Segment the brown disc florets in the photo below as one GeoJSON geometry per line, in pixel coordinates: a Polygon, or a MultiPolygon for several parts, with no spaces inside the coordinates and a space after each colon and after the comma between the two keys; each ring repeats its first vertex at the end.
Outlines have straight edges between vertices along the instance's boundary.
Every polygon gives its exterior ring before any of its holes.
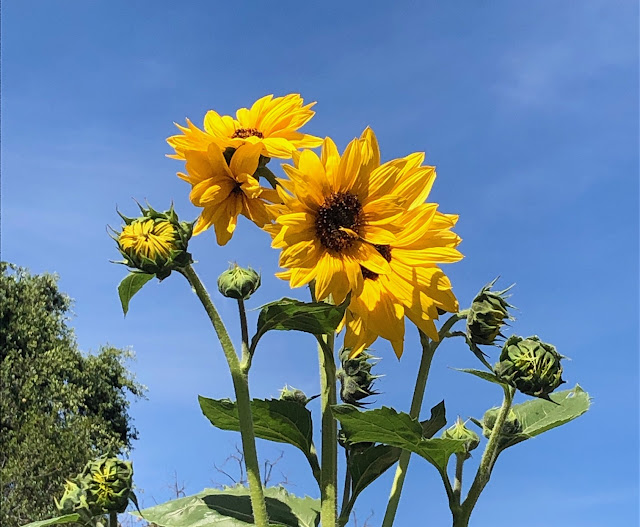
{"type": "Polygon", "coordinates": [[[362,207],[358,197],[348,192],[334,192],[326,198],[322,206],[318,209],[315,221],[316,235],[324,247],[332,251],[341,252],[352,246],[360,232],[363,222],[362,207]]]}
{"type": "Polygon", "coordinates": [[[238,138],[245,139],[249,137],[254,136],[262,139],[264,136],[262,132],[255,128],[239,128],[241,129],[236,129],[232,137],[233,138],[238,138]]]}

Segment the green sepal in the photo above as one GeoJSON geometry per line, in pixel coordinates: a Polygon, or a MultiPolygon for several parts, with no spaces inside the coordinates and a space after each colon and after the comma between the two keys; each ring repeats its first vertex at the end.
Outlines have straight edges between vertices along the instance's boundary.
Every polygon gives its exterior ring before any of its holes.
{"type": "Polygon", "coordinates": [[[118,288],[118,292],[124,315],[126,316],[129,308],[129,304],[132,297],[149,281],[155,276],[155,275],[141,272],[133,271],[120,282],[118,288]]]}

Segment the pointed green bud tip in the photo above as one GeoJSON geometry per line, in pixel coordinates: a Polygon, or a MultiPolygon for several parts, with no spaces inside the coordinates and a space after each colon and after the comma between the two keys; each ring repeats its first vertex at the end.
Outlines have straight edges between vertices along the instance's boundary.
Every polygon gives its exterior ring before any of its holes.
{"type": "Polygon", "coordinates": [[[561,377],[563,371],[561,363],[563,356],[559,354],[554,346],[543,342],[536,336],[525,338],[514,335],[505,342],[500,357],[500,361],[493,367],[496,375],[525,394],[549,400],[549,394],[565,382],[561,377]]]}
{"type": "Polygon", "coordinates": [[[498,338],[503,336],[501,333],[502,326],[506,324],[507,320],[514,320],[507,309],[513,308],[506,300],[506,293],[512,288],[510,287],[502,291],[493,291],[492,288],[498,280],[497,278],[483,287],[473,301],[467,317],[467,327],[466,329],[467,337],[474,345],[493,345],[498,338]]]}
{"type": "Polygon", "coordinates": [[[172,206],[166,212],[158,212],[150,206],[144,207],[138,203],[141,213],[138,218],[129,218],[118,212],[125,224],[120,232],[114,231],[114,236],[119,250],[124,257],[124,264],[131,268],[136,269],[148,274],[154,274],[161,280],[169,276],[172,271],[188,265],[193,262],[191,255],[187,252],[188,244],[193,232],[193,222],[180,222],[172,206]]]}
{"type": "Polygon", "coordinates": [[[451,427],[445,430],[442,434],[442,438],[446,439],[465,440],[465,449],[467,454],[478,447],[480,443],[480,438],[475,432],[467,428],[464,421],[459,416],[455,424],[451,427]]]}
{"type": "Polygon", "coordinates": [[[365,352],[364,352],[353,358],[349,358],[350,348],[345,348],[340,355],[342,367],[337,373],[337,377],[341,384],[340,397],[343,402],[359,407],[363,406],[368,403],[362,401],[368,397],[380,393],[373,390],[374,381],[381,376],[371,374],[371,370],[375,363],[376,358],[365,352]]]}
{"type": "Polygon", "coordinates": [[[301,390],[286,385],[285,387],[280,390],[280,395],[279,399],[298,403],[304,406],[312,399],[307,398],[306,394],[301,390]]]}
{"type": "Polygon", "coordinates": [[[240,267],[236,264],[232,264],[229,269],[225,271],[219,276],[217,282],[219,291],[224,297],[240,300],[246,300],[261,286],[261,279],[260,274],[251,268],[244,268],[240,267]]]}

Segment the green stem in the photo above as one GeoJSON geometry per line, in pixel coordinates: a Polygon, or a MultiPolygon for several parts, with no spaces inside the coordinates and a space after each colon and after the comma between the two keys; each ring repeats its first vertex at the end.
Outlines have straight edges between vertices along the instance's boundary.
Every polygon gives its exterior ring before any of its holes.
{"type": "Polygon", "coordinates": [[[109,527],[118,527],[117,512],[110,512],[109,515],[109,527]]]}
{"type": "Polygon", "coordinates": [[[334,334],[322,337],[323,342],[319,346],[319,363],[320,367],[322,428],[321,463],[321,527],[336,527],[337,504],[337,423],[331,412],[331,406],[337,404],[336,383],[336,368],[333,354],[334,344],[334,334]]]}
{"type": "Polygon", "coordinates": [[[476,475],[465,500],[462,504],[459,513],[458,523],[456,523],[456,515],[454,512],[454,526],[466,527],[473,509],[476,504],[481,493],[489,481],[494,464],[499,451],[499,443],[503,428],[513,401],[515,389],[511,387],[504,387],[504,399],[488,442],[483,453],[476,475]]]}
{"type": "Polygon", "coordinates": [[[351,474],[349,468],[349,451],[345,448],[345,458],[346,462],[345,467],[345,477],[342,501],[341,506],[340,515],[338,519],[338,523],[339,527],[343,527],[348,522],[351,510],[349,506],[351,502],[351,483],[352,485],[351,474]]]}
{"type": "Polygon", "coordinates": [[[252,354],[249,347],[249,338],[247,320],[245,307],[243,299],[238,299],[239,316],[240,320],[242,341],[242,357],[240,365],[241,369],[244,373],[247,373],[251,366],[252,354]]]}
{"type": "Polygon", "coordinates": [[[462,486],[463,469],[465,458],[465,454],[456,453],[456,459],[455,476],[453,488],[453,497],[454,505],[459,506],[461,498],[462,486]]]}
{"type": "MultiPolygon", "coordinates": [[[[261,480],[255,440],[248,382],[247,371],[243,371],[238,357],[229,335],[206,289],[191,265],[185,267],[180,271],[187,279],[203,305],[209,317],[220,342],[229,367],[235,392],[244,458],[255,525],[259,527],[268,527],[269,523],[261,480]]],[[[248,341],[243,332],[243,350],[247,347],[248,341]]]]}
{"type": "MultiPolygon", "coordinates": [[[[442,341],[448,334],[453,325],[459,321],[466,318],[468,310],[463,310],[451,316],[443,325],[439,331],[439,341],[430,341],[424,333],[420,331],[420,340],[422,347],[422,355],[413,395],[409,415],[414,418],[418,418],[421,410],[430,368],[432,360],[436,350],[442,341]]],[[[410,459],[411,453],[407,451],[403,451],[400,456],[390,494],[389,500],[383,522],[382,527],[392,527],[395,518],[410,459]]]]}

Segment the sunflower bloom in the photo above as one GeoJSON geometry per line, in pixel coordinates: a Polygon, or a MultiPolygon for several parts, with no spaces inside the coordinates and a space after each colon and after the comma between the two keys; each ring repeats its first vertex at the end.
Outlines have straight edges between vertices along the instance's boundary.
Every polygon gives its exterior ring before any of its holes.
{"type": "MultiPolygon", "coordinates": [[[[398,228],[393,221],[403,213],[406,199],[399,195],[388,195],[389,184],[400,171],[394,167],[378,167],[379,163],[375,158],[375,151],[362,139],[354,139],[340,156],[335,144],[329,137],[323,141],[321,158],[308,149],[294,156],[295,166],[283,165],[289,180],[281,180],[277,189],[283,204],[271,207],[276,222],[267,229],[273,236],[272,247],[282,249],[279,264],[288,270],[278,274],[280,278],[289,280],[291,287],[299,287],[315,280],[315,295],[319,301],[331,295],[334,302],[341,303],[350,292],[357,294],[361,292],[364,280],[362,272],[363,267],[379,275],[388,274],[391,270],[389,263],[374,246],[395,243],[398,228]]],[[[409,173],[407,179],[410,186],[413,176],[409,173]]]]}
{"type": "Polygon", "coordinates": [[[197,127],[188,118],[186,127],[176,124],[182,133],[168,138],[167,142],[175,151],[175,155],[169,156],[178,159],[185,159],[186,151],[193,150],[206,152],[211,143],[215,143],[223,150],[228,147],[237,148],[244,144],[260,145],[262,156],[287,159],[292,157],[294,151],[301,148],[315,148],[323,142],[320,138],[297,131],[312,118],[315,112],[310,109],[315,103],[305,104],[300,94],[290,94],[282,97],[265,96],[254,103],[250,109],[242,108],[236,112],[236,118],[226,115],[221,116],[211,109],[204,117],[204,131],[197,127]]]}
{"type": "Polygon", "coordinates": [[[173,225],[168,221],[155,221],[151,218],[146,220],[132,223],[124,226],[118,238],[118,243],[122,251],[133,258],[155,261],[158,259],[167,259],[175,248],[175,243],[177,236],[173,225]]]}
{"type": "MultiPolygon", "coordinates": [[[[361,292],[353,295],[345,316],[346,329],[345,347],[350,349],[354,357],[380,337],[389,340],[397,356],[402,356],[405,330],[404,317],[408,317],[417,327],[432,339],[438,340],[438,333],[434,323],[441,311],[454,312],[458,311],[458,303],[452,291],[451,283],[444,273],[437,267],[437,263],[453,263],[463,258],[456,248],[462,239],[451,231],[459,218],[455,215],[443,214],[437,211],[438,204],[425,203],[436,176],[434,167],[422,166],[425,154],[413,154],[405,158],[392,161],[381,166],[394,166],[399,172],[390,183],[389,192],[404,198],[407,210],[395,220],[398,229],[394,242],[374,246],[389,264],[390,272],[382,275],[363,265],[361,269],[363,284],[361,292]]],[[[372,132],[368,129],[363,135],[365,142],[364,148],[374,152],[371,157],[379,159],[377,142],[372,132]]]]}
{"type": "Polygon", "coordinates": [[[206,151],[189,150],[185,151],[186,173],[178,173],[179,177],[192,185],[190,200],[195,206],[204,208],[194,227],[193,235],[199,234],[213,225],[218,244],[225,245],[231,238],[236,227],[238,215],[242,214],[261,227],[271,220],[265,204],[278,199],[277,193],[272,189],[263,188],[253,176],[258,167],[262,146],[258,144],[246,144],[236,150],[228,164],[221,149],[216,143],[211,143],[206,151]]]}

